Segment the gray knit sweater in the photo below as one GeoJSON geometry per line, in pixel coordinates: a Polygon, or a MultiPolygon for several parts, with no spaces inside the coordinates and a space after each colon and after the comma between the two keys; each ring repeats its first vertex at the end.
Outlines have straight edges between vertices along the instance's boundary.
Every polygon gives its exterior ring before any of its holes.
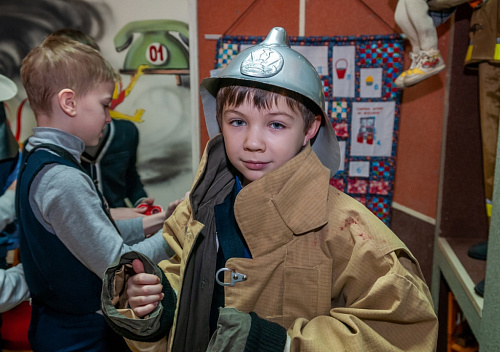
{"type": "MultiPolygon", "coordinates": [[[[31,186],[29,202],[34,214],[39,222],[44,226],[46,230],[56,235],[76,258],[101,279],[106,268],[123,254],[132,250],[145,254],[155,262],[167,259],[170,249],[162,237],[161,231],[146,239],[143,230],[141,217],[116,222],[121,234],[119,234],[101,207],[101,202],[90,177],[77,169],[59,164],[49,164],[38,173],[31,186]]],[[[79,160],[84,148],[84,142],[77,137],[57,129],[44,127],[36,127],[26,147],[28,152],[38,145],[45,143],[53,144],[64,148],[79,160]]]]}

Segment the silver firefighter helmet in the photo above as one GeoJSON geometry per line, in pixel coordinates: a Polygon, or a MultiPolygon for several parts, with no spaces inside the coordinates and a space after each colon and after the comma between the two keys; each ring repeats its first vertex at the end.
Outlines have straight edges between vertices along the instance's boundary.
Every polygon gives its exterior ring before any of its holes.
{"type": "Polygon", "coordinates": [[[332,177],[337,171],[340,164],[340,148],[334,131],[325,110],[325,101],[322,83],[317,72],[310,62],[299,53],[290,48],[289,38],[285,30],[279,27],[275,27],[269,33],[266,39],[261,43],[243,51],[233,58],[217,77],[207,78],[201,82],[200,91],[208,133],[212,137],[220,132],[216,116],[216,96],[224,81],[230,81],[237,85],[243,85],[272,91],[275,87],[289,91],[291,96],[302,102],[312,110],[322,115],[322,124],[312,145],[313,149],[323,164],[330,169],[332,177]]]}

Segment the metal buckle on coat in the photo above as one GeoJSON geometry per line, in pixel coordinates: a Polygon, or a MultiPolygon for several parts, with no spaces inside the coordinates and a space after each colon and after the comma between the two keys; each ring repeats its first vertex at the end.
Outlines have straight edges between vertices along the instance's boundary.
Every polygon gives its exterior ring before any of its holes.
{"type": "Polygon", "coordinates": [[[227,268],[220,268],[216,273],[215,277],[218,284],[222,286],[234,286],[236,282],[246,281],[247,280],[247,276],[243,274],[237,272],[231,269],[227,268]],[[224,273],[222,272],[227,271],[233,272],[231,274],[231,282],[229,283],[225,283],[224,281],[220,281],[219,278],[220,273],[224,273]]]}

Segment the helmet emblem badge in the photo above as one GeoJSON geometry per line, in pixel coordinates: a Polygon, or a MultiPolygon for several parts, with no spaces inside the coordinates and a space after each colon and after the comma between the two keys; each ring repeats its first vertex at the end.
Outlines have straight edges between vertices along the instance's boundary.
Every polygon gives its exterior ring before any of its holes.
{"type": "Polygon", "coordinates": [[[240,70],[243,75],[254,77],[259,77],[264,78],[273,76],[280,72],[283,66],[284,61],[282,55],[277,51],[271,48],[260,48],[255,50],[242,62],[240,70]]]}

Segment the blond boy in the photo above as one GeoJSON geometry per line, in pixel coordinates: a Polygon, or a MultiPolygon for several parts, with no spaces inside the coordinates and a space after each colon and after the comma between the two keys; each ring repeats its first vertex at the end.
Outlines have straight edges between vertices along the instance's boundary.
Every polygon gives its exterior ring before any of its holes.
{"type": "Polygon", "coordinates": [[[110,121],[109,108],[118,75],[96,50],[78,42],[56,36],[49,36],[42,44],[31,51],[22,62],[21,76],[31,107],[35,113],[37,124],[27,146],[17,185],[18,202],[17,215],[20,226],[20,250],[26,278],[32,297],[32,315],[29,332],[29,341],[34,351],[128,351],[122,339],[107,326],[100,311],[101,281],[105,268],[123,253],[136,250],[159,260],[166,259],[168,247],[159,233],[147,239],[144,237],[160,229],[166,216],[165,212],[148,217],[142,217],[114,223],[101,196],[90,178],[81,167],[79,160],[85,147],[97,144],[105,127],[110,121]]]}

